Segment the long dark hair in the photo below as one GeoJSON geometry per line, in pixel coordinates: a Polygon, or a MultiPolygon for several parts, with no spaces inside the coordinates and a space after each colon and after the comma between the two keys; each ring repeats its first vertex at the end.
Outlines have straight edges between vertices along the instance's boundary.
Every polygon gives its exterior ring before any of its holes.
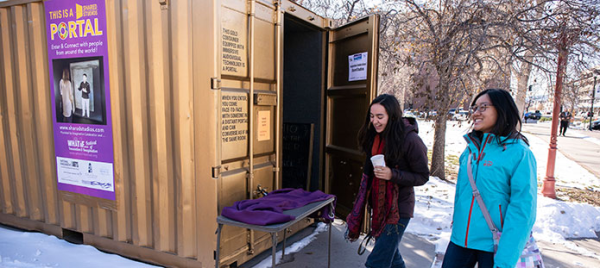
{"type": "Polygon", "coordinates": [[[393,95],[383,94],[375,98],[371,103],[368,109],[363,126],[361,128],[358,134],[358,141],[359,145],[366,154],[370,157],[374,139],[374,138],[377,133],[370,120],[370,109],[375,104],[379,104],[384,107],[389,117],[386,127],[380,135],[380,138],[383,138],[385,142],[384,154],[386,163],[394,165],[396,161],[401,158],[402,148],[402,144],[404,137],[404,124],[402,121],[402,112],[398,100],[393,95]]]}
{"type": "Polygon", "coordinates": [[[474,106],[477,100],[482,96],[487,94],[497,112],[497,121],[490,132],[496,136],[498,143],[504,143],[508,139],[521,139],[528,144],[528,141],[526,137],[522,135],[520,131],[522,124],[518,109],[511,95],[507,90],[491,88],[482,91],[476,95],[470,106],[474,106]],[[504,136],[504,140],[500,139],[504,136]]]}
{"type": "Polygon", "coordinates": [[[68,68],[64,68],[66,69],[63,69],[62,77],[63,78],[61,79],[66,81],[70,79],[70,76],[68,68]]]}

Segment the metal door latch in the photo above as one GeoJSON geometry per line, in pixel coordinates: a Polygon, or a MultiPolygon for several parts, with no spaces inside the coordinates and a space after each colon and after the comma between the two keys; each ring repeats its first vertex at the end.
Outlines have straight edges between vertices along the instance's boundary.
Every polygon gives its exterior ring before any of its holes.
{"type": "Polygon", "coordinates": [[[211,89],[216,90],[220,90],[221,88],[221,79],[215,78],[211,78],[211,89]]]}
{"type": "Polygon", "coordinates": [[[263,197],[268,195],[268,190],[267,192],[268,188],[266,187],[262,188],[260,184],[259,184],[256,191],[254,191],[254,196],[260,195],[259,194],[263,196],[263,197]]]}
{"type": "Polygon", "coordinates": [[[221,174],[221,166],[216,166],[218,167],[212,167],[212,178],[217,179],[221,174]]]}

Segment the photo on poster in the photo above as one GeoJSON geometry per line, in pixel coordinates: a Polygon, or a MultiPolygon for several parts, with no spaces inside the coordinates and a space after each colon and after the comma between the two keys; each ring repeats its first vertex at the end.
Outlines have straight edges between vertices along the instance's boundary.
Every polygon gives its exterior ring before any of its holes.
{"type": "Polygon", "coordinates": [[[102,57],[88,57],[84,58],[77,58],[57,59],[53,60],[53,69],[56,106],[56,119],[58,123],[68,123],[85,124],[106,125],[106,108],[103,61],[102,57]]]}

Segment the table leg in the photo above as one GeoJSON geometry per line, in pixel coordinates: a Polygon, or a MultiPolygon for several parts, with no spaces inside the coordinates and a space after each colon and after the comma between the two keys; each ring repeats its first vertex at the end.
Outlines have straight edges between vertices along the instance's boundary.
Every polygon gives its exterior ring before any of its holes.
{"type": "Polygon", "coordinates": [[[330,267],[330,263],[331,247],[331,232],[332,224],[330,221],[328,224],[329,231],[328,238],[328,263],[327,267],[329,268],[330,267]]]}
{"type": "Polygon", "coordinates": [[[217,243],[215,257],[215,268],[219,268],[220,256],[220,242],[221,230],[223,225],[222,224],[218,224],[217,235],[217,243]]]}
{"type": "Polygon", "coordinates": [[[272,234],[272,244],[273,242],[272,249],[272,268],[275,268],[276,264],[276,256],[277,238],[277,234],[278,233],[274,232],[272,234]]]}
{"type": "Polygon", "coordinates": [[[284,232],[283,237],[283,241],[282,256],[282,261],[285,255],[286,240],[286,236],[287,232],[285,231],[288,229],[284,229],[283,232],[284,232]]]}

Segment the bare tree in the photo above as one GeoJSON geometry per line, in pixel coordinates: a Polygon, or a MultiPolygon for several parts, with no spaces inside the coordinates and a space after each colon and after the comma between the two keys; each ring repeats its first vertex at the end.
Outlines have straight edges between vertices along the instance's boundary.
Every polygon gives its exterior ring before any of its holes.
{"type": "Polygon", "coordinates": [[[303,6],[312,11],[324,17],[329,18],[334,20],[336,27],[356,19],[366,14],[367,8],[364,0],[291,0],[291,1],[303,6]]]}
{"type": "Polygon", "coordinates": [[[532,66],[548,73],[556,73],[559,53],[563,50],[565,62],[564,67],[569,66],[568,70],[574,73],[579,73],[584,69],[589,68],[589,58],[598,58],[598,12],[600,8],[600,2],[596,0],[537,0],[522,3],[520,7],[516,8],[513,22],[515,39],[510,49],[515,59],[514,70],[518,81],[516,102],[521,110],[532,66]]]}
{"type": "MultiPolygon", "coordinates": [[[[571,55],[573,66],[569,70],[585,69],[587,58],[598,53],[599,16],[600,0],[535,0],[525,1],[503,0],[444,0],[434,1],[402,0],[388,1],[380,7],[368,7],[363,0],[296,0],[306,7],[324,16],[337,19],[337,25],[368,14],[377,13],[381,14],[380,53],[380,90],[392,92],[401,99],[410,91],[421,101],[423,106],[438,110],[438,115],[435,119],[435,130],[431,174],[445,179],[445,138],[447,115],[450,108],[463,104],[482,88],[494,86],[509,89],[511,66],[517,77],[517,101],[523,109],[529,76],[533,67],[549,74],[554,70],[565,70],[567,64],[564,57],[571,55]],[[563,64],[559,60],[559,55],[563,55],[563,64]]],[[[559,71],[556,81],[563,79],[559,71]]]]}
{"type": "Polygon", "coordinates": [[[478,87],[487,84],[505,84],[509,77],[506,67],[507,61],[498,40],[507,36],[504,27],[507,18],[501,8],[510,5],[507,1],[496,1],[492,4],[482,1],[456,0],[440,1],[436,3],[411,0],[396,1],[398,13],[403,15],[399,17],[397,36],[397,47],[410,48],[402,59],[405,64],[417,69],[413,77],[418,94],[425,99],[427,106],[437,108],[438,114],[435,120],[435,129],[431,171],[434,176],[445,178],[445,139],[447,115],[452,106],[461,104],[461,100],[470,100],[478,87]]]}

